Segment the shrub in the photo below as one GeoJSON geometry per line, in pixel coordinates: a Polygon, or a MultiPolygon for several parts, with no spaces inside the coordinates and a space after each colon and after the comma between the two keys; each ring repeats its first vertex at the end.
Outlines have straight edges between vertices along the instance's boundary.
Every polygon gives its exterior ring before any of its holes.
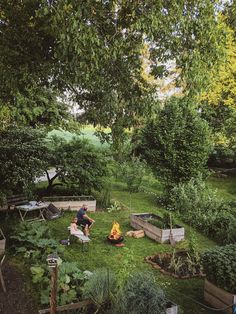
{"type": "Polygon", "coordinates": [[[230,208],[220,199],[218,199],[216,191],[211,189],[202,181],[201,177],[196,178],[192,178],[189,182],[180,184],[176,186],[171,190],[169,203],[169,207],[178,211],[180,214],[183,221],[190,224],[207,235],[212,237],[221,243],[233,243],[236,241],[236,237],[233,229],[236,224],[236,219],[231,212],[230,208]]]}
{"type": "Polygon", "coordinates": [[[187,181],[192,177],[197,177],[199,172],[204,175],[207,174],[206,163],[212,147],[209,128],[206,122],[201,117],[197,111],[191,99],[186,98],[175,98],[173,97],[165,103],[164,108],[160,110],[158,117],[150,120],[143,130],[140,150],[147,163],[151,166],[156,176],[162,180],[168,190],[174,184],[187,181]]]}
{"type": "Polygon", "coordinates": [[[236,244],[230,244],[232,245],[227,245],[223,247],[217,247],[207,251],[202,255],[202,261],[204,270],[206,274],[208,280],[219,287],[227,291],[232,293],[236,293],[236,266],[235,268],[236,262],[236,244]]]}
{"type": "Polygon", "coordinates": [[[125,182],[127,184],[127,188],[130,193],[138,191],[143,181],[143,178],[146,173],[146,164],[138,158],[136,157],[132,157],[131,160],[123,162],[123,163],[118,166],[119,177],[121,181],[125,182]]]}
{"type": "Polygon", "coordinates": [[[128,279],[125,285],[118,295],[117,302],[115,309],[115,313],[130,314],[140,314],[144,313],[149,314],[158,313],[160,314],[165,313],[166,304],[167,302],[164,293],[162,289],[158,287],[152,275],[141,273],[136,273],[128,279]]]}

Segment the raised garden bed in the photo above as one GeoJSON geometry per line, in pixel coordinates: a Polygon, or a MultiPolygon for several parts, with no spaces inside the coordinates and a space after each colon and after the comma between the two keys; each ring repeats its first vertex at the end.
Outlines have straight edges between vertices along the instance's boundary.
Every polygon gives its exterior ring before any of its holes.
{"type": "Polygon", "coordinates": [[[81,195],[83,196],[53,196],[43,197],[42,199],[43,201],[53,203],[56,207],[61,209],[68,210],[77,211],[84,204],[86,204],[88,208],[88,211],[92,211],[92,212],[96,211],[96,200],[93,196],[89,195],[87,196],[81,195]]]}
{"type": "MultiPolygon", "coordinates": [[[[234,304],[236,304],[236,294],[233,294],[226,291],[218,287],[206,279],[205,278],[204,291],[204,300],[209,304],[214,307],[218,309],[220,308],[227,308],[227,306],[234,304]]],[[[233,314],[235,313],[232,308],[231,306],[230,308],[226,309],[225,313],[229,314],[233,314]]],[[[235,308],[236,310],[236,305],[235,308]]]]}
{"type": "Polygon", "coordinates": [[[236,244],[230,244],[230,245],[215,247],[204,252],[202,256],[202,262],[206,276],[205,284],[204,289],[204,300],[212,306],[218,309],[227,308],[224,312],[229,314],[236,313],[236,270],[235,266],[236,256],[236,244]],[[234,305],[234,310],[233,307],[233,303],[234,305]]]}
{"type": "MultiPolygon", "coordinates": [[[[138,230],[143,229],[146,235],[150,238],[160,243],[167,243],[170,241],[171,231],[170,227],[166,229],[162,228],[163,218],[157,215],[150,213],[143,213],[139,214],[131,214],[130,217],[131,221],[130,223],[133,228],[138,230]]],[[[184,239],[185,232],[183,227],[177,224],[175,224],[172,228],[172,236],[175,241],[178,242],[184,239]]]]}
{"type": "Polygon", "coordinates": [[[160,270],[164,274],[166,274],[176,278],[186,279],[194,277],[205,277],[205,274],[202,272],[200,264],[196,261],[196,259],[190,255],[188,251],[179,251],[171,253],[159,253],[155,255],[149,256],[145,258],[145,261],[150,264],[155,268],[160,270]]]}

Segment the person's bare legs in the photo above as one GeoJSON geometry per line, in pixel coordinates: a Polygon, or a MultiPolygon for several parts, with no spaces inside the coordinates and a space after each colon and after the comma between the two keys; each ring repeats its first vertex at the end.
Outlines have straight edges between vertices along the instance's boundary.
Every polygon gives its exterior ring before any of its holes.
{"type": "Polygon", "coordinates": [[[84,229],[84,234],[85,236],[89,236],[89,229],[87,223],[84,229]]]}

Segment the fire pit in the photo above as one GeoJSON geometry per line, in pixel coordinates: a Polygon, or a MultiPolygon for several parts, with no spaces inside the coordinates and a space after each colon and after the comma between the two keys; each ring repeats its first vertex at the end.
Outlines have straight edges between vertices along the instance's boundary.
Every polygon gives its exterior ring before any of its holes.
{"type": "Polygon", "coordinates": [[[113,224],[110,234],[107,237],[107,239],[110,243],[115,244],[121,243],[124,239],[121,232],[119,223],[114,221],[113,224]]]}

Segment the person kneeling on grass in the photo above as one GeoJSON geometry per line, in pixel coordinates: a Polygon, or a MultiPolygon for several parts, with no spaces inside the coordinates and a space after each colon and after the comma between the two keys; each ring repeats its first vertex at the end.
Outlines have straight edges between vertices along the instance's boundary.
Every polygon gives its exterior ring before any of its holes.
{"type": "Polygon", "coordinates": [[[86,225],[83,229],[83,231],[79,230],[77,224],[78,220],[77,218],[73,218],[71,222],[70,229],[70,230],[71,235],[80,236],[78,235],[83,235],[87,236],[89,235],[88,226],[86,225]]]}
{"type": "Polygon", "coordinates": [[[77,223],[78,225],[82,225],[84,227],[82,228],[87,228],[88,230],[91,229],[92,226],[95,221],[86,214],[88,207],[87,209],[87,205],[84,204],[79,210],[77,213],[77,219],[78,219],[77,223]]]}

